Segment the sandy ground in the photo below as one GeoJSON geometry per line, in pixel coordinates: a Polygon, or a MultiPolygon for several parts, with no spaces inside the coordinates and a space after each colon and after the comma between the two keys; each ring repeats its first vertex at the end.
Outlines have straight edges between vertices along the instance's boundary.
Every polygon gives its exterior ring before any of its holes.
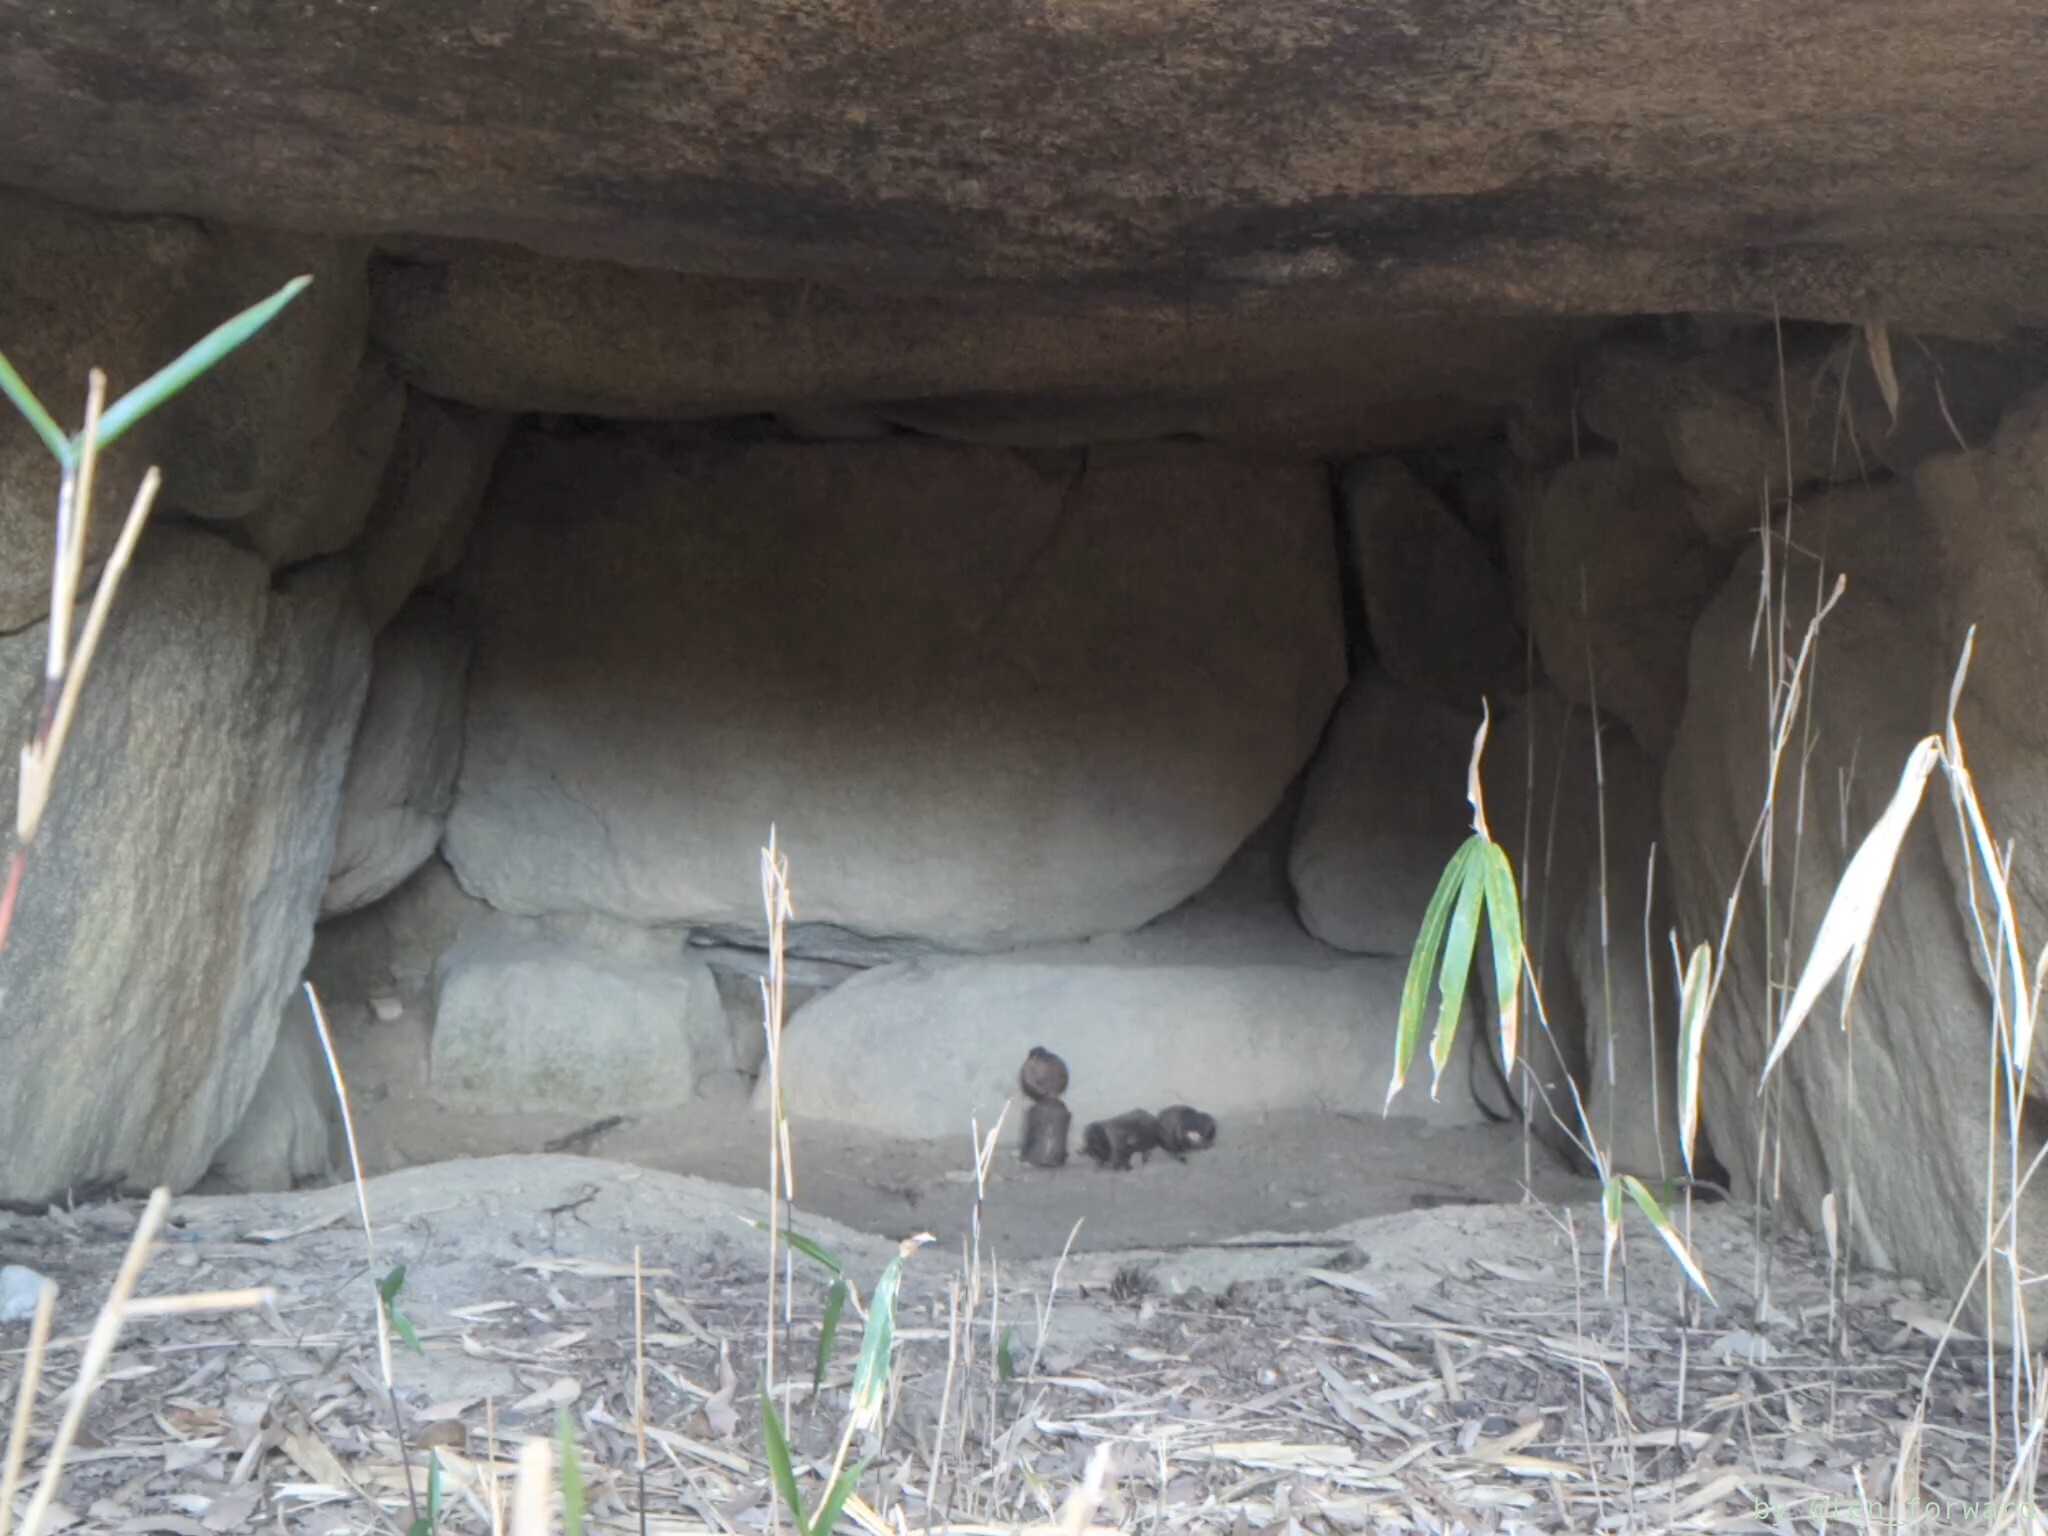
{"type": "MultiPolygon", "coordinates": [[[[1078,1150],[1061,1170],[1034,1169],[1016,1158],[1023,1105],[1018,1101],[995,1162],[984,1233],[1009,1259],[1057,1255],[1081,1222],[1084,1246],[1096,1250],[1200,1243],[1252,1231],[1309,1232],[1436,1203],[1513,1202],[1528,1189],[1547,1202],[1586,1200],[1596,1192],[1513,1126],[1429,1127],[1405,1117],[1275,1114],[1224,1123],[1215,1146],[1180,1163],[1160,1156],[1123,1174],[1100,1170],[1078,1150]]],[[[426,1094],[427,1030],[410,1017],[386,1024],[366,1023],[359,1010],[344,1010],[337,1021],[366,1170],[373,1175],[452,1159],[564,1150],[749,1188],[765,1188],[768,1165],[767,1124],[736,1092],[680,1111],[631,1119],[593,1132],[590,1123],[566,1116],[465,1114],[449,1111],[426,1094]]],[[[925,1229],[952,1245],[967,1232],[973,1157],[968,1126],[955,1142],[904,1141],[800,1121],[793,1128],[799,1206],[860,1231],[894,1237],[925,1229]]]]}

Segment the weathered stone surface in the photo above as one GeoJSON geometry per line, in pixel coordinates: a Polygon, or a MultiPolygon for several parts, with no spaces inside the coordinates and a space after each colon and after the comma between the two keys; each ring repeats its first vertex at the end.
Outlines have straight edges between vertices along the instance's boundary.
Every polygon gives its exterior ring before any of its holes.
{"type": "Polygon", "coordinates": [[[252,1192],[289,1190],[301,1181],[325,1176],[332,1168],[336,1093],[304,990],[294,989],[270,1057],[239,1125],[215,1155],[212,1173],[232,1189],[252,1192]]]}
{"type": "Polygon", "coordinates": [[[430,1077],[435,1096],[454,1106],[506,1112],[637,1113],[678,1106],[693,1098],[699,1077],[726,1064],[726,1022],[710,969],[678,952],[662,964],[622,959],[585,946],[500,936],[464,942],[444,956],[439,969],[430,1077]]]}
{"type": "MultiPolygon", "coordinates": [[[[1950,668],[1958,662],[1972,626],[1976,631],[1970,671],[1957,715],[1975,784],[1994,835],[2017,845],[2010,880],[2020,931],[2031,945],[2048,935],[2048,873],[2039,850],[2048,849],[2048,731],[2041,717],[2041,682],[2048,663],[2048,623],[2041,601],[2048,581],[2048,391],[2042,391],[2015,409],[1988,448],[1931,459],[1921,469],[1917,484],[1939,541],[1941,560],[1939,661],[1950,668]]],[[[1967,913],[1971,880],[1963,843],[1943,818],[1944,846],[1954,887],[1967,913]]],[[[2048,1032],[2036,1037],[2035,1067],[2048,1070],[2048,1032]]],[[[2035,1093],[2048,1081],[2046,1070],[2036,1074],[2035,1093]]],[[[1981,855],[1972,847],[1969,860],[1982,870],[1981,855]]],[[[1989,901],[1978,874],[1978,901],[1989,901]]]]}
{"type": "Polygon", "coordinates": [[[457,563],[511,424],[509,417],[445,402],[412,392],[364,534],[353,552],[360,600],[374,630],[382,630],[418,586],[447,574],[457,563]]]}
{"type": "Polygon", "coordinates": [[[396,994],[406,1001],[425,1005],[431,1001],[434,972],[441,956],[472,932],[499,932],[496,912],[464,891],[445,861],[435,855],[391,893],[366,907],[320,922],[306,973],[326,1001],[363,1003],[376,996],[396,994]]]}
{"type": "Polygon", "coordinates": [[[2032,9],[1995,0],[1887,12],[1882,50],[1867,47],[1868,6],[1824,0],[1791,11],[1453,5],[1404,14],[1327,0],[990,12],[961,0],[838,0],[765,12],[726,0],[683,9],[649,0],[593,8],[552,0],[489,14],[446,0],[361,14],[114,0],[18,15],[0,85],[0,179],[89,200],[310,228],[486,234],[554,251],[715,272],[926,286],[977,281],[1121,284],[1178,296],[1199,283],[1364,289],[1360,300],[1543,306],[1608,313],[1722,305],[1795,314],[1884,314],[1916,326],[1932,306],[1960,316],[2042,312],[2039,222],[2048,180],[2033,151],[2048,135],[2032,9]]]}
{"type": "Polygon", "coordinates": [[[1650,474],[1622,460],[1589,458],[1561,467],[1550,479],[1535,514],[1528,571],[1530,624],[1546,674],[1570,700],[1596,706],[1626,723],[1639,743],[1657,757],[1667,751],[1685,699],[1687,647],[1693,621],[1715,590],[1727,563],[1710,548],[1690,507],[1698,494],[1672,477],[1650,474]]]}
{"type": "MultiPolygon", "coordinates": [[[[1218,920],[1018,954],[902,962],[868,971],[810,1003],[789,1021],[781,1085],[789,1115],[921,1139],[961,1138],[976,1115],[985,1131],[1009,1097],[1012,1139],[1022,1132],[1016,1070],[1032,1045],[1044,1044],[1069,1062],[1076,1147],[1081,1124],[1132,1108],[1191,1102],[1227,1122],[1235,1114],[1290,1108],[1376,1115],[1386,1103],[1406,961],[1343,957],[1283,924],[1244,922],[1225,913],[1218,920]]],[[[1425,1059],[1391,1110],[1439,1125],[1479,1121],[1466,1074],[1471,1055],[1459,1051],[1433,1102],[1425,1059]]]]}
{"type": "Polygon", "coordinates": [[[468,633],[439,606],[414,606],[386,629],[377,641],[368,696],[350,753],[332,867],[322,900],[323,916],[364,907],[396,888],[435,852],[451,804],[462,745],[463,687],[472,651],[468,633]]]}
{"type": "Polygon", "coordinates": [[[1505,585],[1478,542],[1435,495],[1396,459],[1379,459],[1351,466],[1341,482],[1344,512],[1373,648],[1383,667],[1396,681],[1455,705],[1476,709],[1483,698],[1498,700],[1518,687],[1525,645],[1510,616],[1505,585]]]}
{"type": "Polygon", "coordinates": [[[1335,315],[1320,301],[1198,303],[1139,295],[966,295],[937,299],[801,284],[723,279],[547,259],[515,248],[452,244],[376,269],[375,337],[423,391],[492,408],[683,419],[849,403],[931,436],[988,446],[1063,447],[1189,434],[1313,453],[1367,451],[1481,428],[1598,327],[1546,318],[1335,315]]]}
{"type": "Polygon", "coordinates": [[[667,451],[656,434],[517,439],[474,543],[464,590],[479,622],[461,780],[443,846],[465,885],[510,912],[592,909],[634,922],[760,926],[759,848],[773,823],[797,867],[799,913],[809,922],[960,947],[994,947],[1137,926],[1202,887],[1272,807],[1311,752],[1344,677],[1334,545],[1321,470],[1179,445],[1043,459],[908,441],[667,451]]]}
{"type": "MultiPolygon", "coordinates": [[[[1489,825],[1512,860],[1520,885],[1528,959],[1541,987],[1548,1027],[1525,1004],[1520,1043],[1535,1084],[1518,1067],[1511,1080],[1531,1124],[1553,1147],[1578,1161],[1572,1138],[1585,1139],[1587,1125],[1609,1167],[1647,1177],[1683,1171],[1674,1112],[1676,983],[1668,959],[1668,874],[1651,881],[1648,864],[1660,838],[1659,769],[1616,722],[1601,720],[1596,762],[1594,718],[1544,688],[1492,725],[1482,766],[1489,825]],[[1575,1082],[1586,1109],[1583,1125],[1569,1085],[1575,1082]],[[1645,956],[1646,927],[1654,946],[1645,956]]],[[[1497,1040],[1498,999],[1490,965],[1481,959],[1476,982],[1488,999],[1487,1034],[1497,1040]]]]}
{"type": "MultiPolygon", "coordinates": [[[[1686,357],[1640,343],[1603,346],[1589,359],[1582,373],[1581,409],[1589,428],[1617,445],[1622,457],[1653,475],[1673,472],[1694,491],[1682,503],[1708,541],[1720,547],[1752,535],[1764,515],[1765,497],[1780,504],[1788,490],[1786,436],[1767,359],[1732,350],[1686,357]]],[[[1804,431],[1795,439],[1791,473],[1801,482],[1823,475],[1827,468],[1804,451],[1814,440],[1804,431]]]]}
{"type": "MultiPolygon", "coordinates": [[[[368,639],[338,571],[314,566],[273,594],[263,561],[198,533],[164,526],[146,539],[89,684],[8,947],[0,1047],[19,1068],[0,1077],[0,1195],[28,1196],[114,1174],[181,1187],[197,1179],[242,1116],[271,1052],[287,996],[305,964],[333,840],[347,750],[368,678],[368,639]]],[[[24,740],[40,695],[41,634],[33,629],[0,643],[0,673],[9,679],[0,739],[24,740]]],[[[12,760],[0,776],[0,801],[14,797],[12,760]]]]}
{"type": "MultiPolygon", "coordinates": [[[[1762,687],[1749,646],[1761,552],[1748,553],[1697,625],[1686,715],[1665,775],[1664,820],[1680,935],[1686,943],[1719,935],[1727,899],[1741,882],[1742,902],[1706,1047],[1705,1115],[1725,1165],[1745,1190],[1753,1184],[1759,1138],[1767,1119],[1779,1138],[1769,1175],[1793,1213],[1818,1228],[1825,1196],[1836,1196],[1861,1263],[1913,1274],[1953,1295],[1964,1283],[1980,1247],[1986,1138],[1984,1077],[1989,1015],[1932,820],[1948,813],[1942,788],[1933,786],[1900,856],[1865,963],[1848,1032],[1842,1030],[1833,989],[1774,1071],[1772,1098],[1756,1091],[1778,1013],[1773,1003],[1785,966],[1796,976],[1847,860],[1889,800],[1914,742],[1938,726],[1950,663],[1935,621],[1940,562],[1927,516],[1908,489],[1837,492],[1800,510],[1799,544],[1826,553],[1826,580],[1846,573],[1847,591],[1822,628],[1820,682],[1807,694],[1813,714],[1778,785],[1781,808],[1796,789],[1799,751],[1810,751],[1805,778],[1829,813],[1800,819],[1782,812],[1775,820],[1777,889],[1767,906],[1746,849],[1764,798],[1768,758],[1762,687]],[[1783,927],[1766,950],[1765,910],[1783,927]]],[[[1787,632],[1804,632],[1817,584],[1811,555],[1789,553],[1787,632]]],[[[2023,1233],[2041,1232],[2044,1196],[2029,1194],[2017,1220],[2023,1233]]]]}
{"type": "Polygon", "coordinates": [[[406,392],[383,359],[371,356],[359,366],[356,381],[338,415],[277,492],[242,524],[251,541],[275,569],[344,549],[360,535],[371,512],[405,410],[406,392]]]}
{"type": "Polygon", "coordinates": [[[1340,705],[1312,767],[1295,827],[1288,869],[1302,923],[1319,940],[1343,950],[1387,956],[1406,956],[1415,943],[1424,913],[1447,863],[1471,829],[1464,785],[1477,716],[1406,689],[1377,672],[1360,676],[1340,705]]]}
{"type": "MultiPolygon", "coordinates": [[[[207,264],[211,244],[196,226],[177,219],[117,219],[10,192],[0,201],[0,348],[67,432],[81,422],[90,369],[106,371],[110,401],[169,361],[193,338],[184,334],[184,301],[207,264]]],[[[55,461],[13,407],[0,402],[0,630],[15,630],[45,616],[54,549],[59,472],[55,461]]],[[[114,445],[102,465],[90,548],[97,557],[110,548],[158,439],[147,424],[132,440],[114,445]]]]}
{"type": "Polygon", "coordinates": [[[311,275],[314,281],[258,335],[199,378],[161,410],[163,506],[206,519],[240,520],[267,509],[317,449],[353,396],[364,352],[369,307],[365,245],[245,228],[210,229],[211,251],[191,294],[189,330],[179,349],[271,294],[297,275],[311,275]]]}

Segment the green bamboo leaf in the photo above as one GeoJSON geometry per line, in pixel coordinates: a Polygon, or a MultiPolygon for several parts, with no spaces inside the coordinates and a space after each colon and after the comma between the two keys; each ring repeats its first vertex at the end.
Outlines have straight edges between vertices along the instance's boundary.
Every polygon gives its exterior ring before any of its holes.
{"type": "Polygon", "coordinates": [[[764,1447],[776,1485],[799,1530],[808,1534],[810,1527],[804,1517],[803,1506],[795,1478],[788,1441],[781,1419],[774,1406],[772,1391],[764,1369],[762,1380],[762,1397],[764,1428],[764,1447]]]}
{"type": "Polygon", "coordinates": [[[1694,1152],[1700,1118],[1703,1052],[1712,967],[1710,946],[1703,942],[1696,946],[1686,965],[1681,987],[1681,1029],[1679,1043],[1679,1080],[1678,1111],[1680,1116],[1681,1148],[1688,1173],[1693,1173],[1694,1152]]]}
{"type": "Polygon", "coordinates": [[[1436,974],[1436,966],[1453,905],[1463,883],[1464,872],[1481,840],[1476,836],[1462,845],[1449,861],[1425,913],[1403,989],[1398,1028],[1396,1061],[1386,1101],[1388,1107],[1405,1083],[1423,1027],[1429,987],[1436,974]]]}
{"type": "Polygon", "coordinates": [[[4,393],[41,439],[60,464],[68,466],[73,456],[70,441],[4,354],[0,354],[0,393],[4,393]]]}
{"type": "MultiPolygon", "coordinates": [[[[1641,1180],[1632,1175],[1623,1174],[1618,1181],[1648,1218],[1688,1276],[1710,1303],[1714,1300],[1704,1274],[1688,1249],[1669,1216],[1641,1180]]],[[[1617,1222],[1619,1218],[1619,1196],[1615,1200],[1617,1222]]]]}
{"type": "Polygon", "coordinates": [[[586,1499],[576,1435],[566,1407],[558,1409],[558,1432],[564,1516],[564,1536],[582,1536],[585,1521],[586,1499]]]}
{"type": "Polygon", "coordinates": [[[1450,1057],[1459,1025],[1473,960],[1485,893],[1484,842],[1475,846],[1475,856],[1466,861],[1463,881],[1446,935],[1439,977],[1441,1001],[1432,1042],[1431,1058],[1433,1070],[1432,1097],[1436,1095],[1444,1068],[1450,1057]]]}
{"type": "Polygon", "coordinates": [[[1015,1330],[1014,1325],[1007,1325],[1001,1337],[997,1353],[997,1363],[999,1379],[1005,1382],[1014,1381],[1016,1374],[1014,1352],[1014,1344],[1015,1330]]]}
{"type": "Polygon", "coordinates": [[[1525,942],[1517,888],[1509,855],[1497,844],[1487,842],[1484,853],[1484,876],[1486,884],[1486,915],[1491,942],[1497,995],[1500,1005],[1500,1025],[1504,1068],[1512,1072],[1518,1055],[1520,986],[1525,942]]]}
{"type": "Polygon", "coordinates": [[[813,1392],[821,1391],[848,1295],[847,1281],[842,1277],[835,1281],[828,1292],[818,1346],[814,1373],[813,1392]]]}
{"type": "Polygon", "coordinates": [[[821,1504],[809,1526],[810,1536],[829,1536],[834,1531],[846,1503],[854,1491],[869,1462],[864,1460],[844,1471],[821,1504]]]}
{"type": "Polygon", "coordinates": [[[879,1421],[881,1402],[889,1372],[895,1336],[895,1303],[906,1255],[900,1252],[885,1268],[872,1295],[852,1392],[855,1423],[868,1428],[879,1421]]]}
{"type": "MultiPolygon", "coordinates": [[[[256,334],[314,280],[309,274],[292,279],[274,294],[215,328],[172,362],[126,394],[103,414],[99,431],[100,446],[111,446],[127,431],[256,334]]],[[[73,437],[67,445],[66,463],[78,452],[79,438],[73,437]]]]}

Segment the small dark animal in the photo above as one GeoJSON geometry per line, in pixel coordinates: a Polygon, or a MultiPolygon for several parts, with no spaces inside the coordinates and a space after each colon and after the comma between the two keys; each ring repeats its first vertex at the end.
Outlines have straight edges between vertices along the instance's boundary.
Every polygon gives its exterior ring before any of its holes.
{"type": "Polygon", "coordinates": [[[1091,1123],[1084,1131],[1084,1150],[1100,1164],[1116,1170],[1129,1170],[1134,1155],[1149,1163],[1149,1152],[1162,1145],[1159,1120],[1148,1111],[1137,1109],[1105,1121],[1091,1123]]]}
{"type": "Polygon", "coordinates": [[[1062,1101],[1055,1097],[1032,1103],[1025,1120],[1025,1138],[1021,1156],[1026,1163],[1042,1167],[1057,1167],[1066,1163],[1071,1114],[1062,1101]]]}
{"type": "Polygon", "coordinates": [[[1157,1280],[1152,1272],[1140,1265],[1133,1264],[1121,1267],[1113,1275],[1108,1288],[1111,1300],[1125,1304],[1137,1303],[1157,1291],[1157,1280]]]}
{"type": "Polygon", "coordinates": [[[1213,1145],[1216,1134],[1216,1122],[1212,1116],[1188,1105],[1174,1104],[1160,1111],[1157,1117],[1163,1150],[1183,1161],[1184,1152],[1204,1149],[1213,1145]]]}
{"type": "Polygon", "coordinates": [[[1041,1046],[1033,1046],[1020,1071],[1019,1080],[1023,1092],[1031,1099],[1041,1102],[1060,1099],[1068,1086],[1069,1078],[1068,1068],[1062,1059],[1041,1046]]]}

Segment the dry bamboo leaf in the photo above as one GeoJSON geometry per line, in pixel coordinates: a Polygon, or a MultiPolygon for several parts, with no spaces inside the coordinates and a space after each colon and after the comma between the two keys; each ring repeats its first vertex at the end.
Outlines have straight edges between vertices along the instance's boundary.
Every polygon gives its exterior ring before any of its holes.
{"type": "Polygon", "coordinates": [[[738,1424],[737,1413],[734,1405],[738,1379],[735,1371],[730,1362],[728,1349],[721,1341],[719,1360],[719,1389],[701,1405],[700,1409],[712,1434],[721,1440],[730,1441],[736,1436],[738,1424]]]}
{"type": "Polygon", "coordinates": [[[1338,1289],[1362,1296],[1384,1305],[1388,1303],[1389,1298],[1383,1290],[1348,1274],[1319,1268],[1311,1268],[1305,1272],[1310,1278],[1338,1289]]]}
{"type": "Polygon", "coordinates": [[[1927,780],[1944,755],[1941,737],[1928,736],[1915,745],[1907,760],[1894,795],[1843,872],[1815,938],[1811,952],[1760,1077],[1759,1090],[1827,987],[1847,964],[1845,996],[1852,993],[1905,837],[1922,799],[1927,780]]]}
{"type": "Polygon", "coordinates": [[[511,1412],[532,1412],[540,1409],[566,1407],[576,1402],[582,1391],[581,1383],[575,1378],[563,1376],[556,1379],[547,1386],[532,1393],[512,1406],[511,1412]]]}
{"type": "Polygon", "coordinates": [[[649,1424],[647,1428],[648,1436],[673,1451],[686,1454],[740,1476],[751,1476],[756,1469],[744,1457],[705,1444],[689,1436],[649,1424]]]}
{"type": "Polygon", "coordinates": [[[346,1491],[350,1486],[349,1478],[340,1460],[322,1438],[316,1435],[287,1432],[280,1441],[280,1449],[297,1467],[316,1483],[334,1491],[346,1491]]]}
{"type": "Polygon", "coordinates": [[[1475,1442],[1469,1454],[1473,1459],[1485,1462],[1503,1462],[1542,1435],[1543,1419],[1539,1416],[1526,1421],[1504,1435],[1475,1442]]]}
{"type": "MultiPolygon", "coordinates": [[[[576,1258],[551,1258],[523,1261],[513,1268],[549,1275],[562,1274],[591,1279],[632,1279],[635,1273],[633,1265],[576,1258]]],[[[665,1267],[642,1270],[645,1277],[673,1277],[674,1271],[665,1267]]]]}
{"type": "Polygon", "coordinates": [[[1269,1441],[1223,1442],[1179,1452],[1182,1459],[1210,1460],[1251,1467],[1282,1470],[1345,1467],[1355,1464],[1354,1452],[1347,1446],[1269,1441]]]}

